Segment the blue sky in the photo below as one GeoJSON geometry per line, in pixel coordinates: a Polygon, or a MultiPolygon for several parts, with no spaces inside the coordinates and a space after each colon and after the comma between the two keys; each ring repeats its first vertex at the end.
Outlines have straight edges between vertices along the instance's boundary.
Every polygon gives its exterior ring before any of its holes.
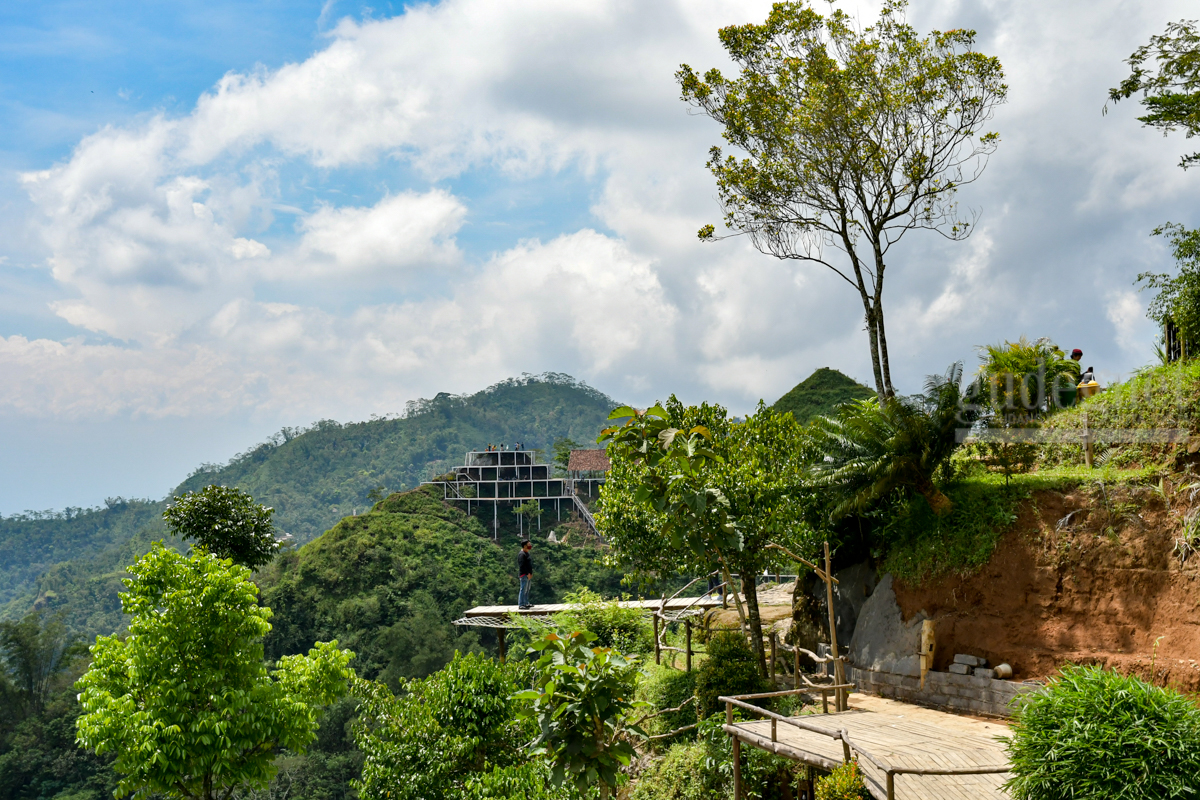
{"type": "MultiPolygon", "coordinates": [[[[647,403],[670,394],[721,401],[739,413],[780,395],[819,366],[833,366],[865,381],[870,372],[857,300],[826,272],[760,255],[741,239],[701,246],[694,231],[720,218],[704,160],[720,131],[678,102],[677,65],[725,66],[715,30],[766,16],[767,0],[594,0],[590,2],[447,0],[435,5],[282,2],[40,3],[15,1],[0,6],[0,411],[0,511],[93,505],[112,495],[160,497],[200,462],[224,460],[283,426],[396,412],[409,400],[443,391],[470,392],[521,372],[567,372],[626,402],[647,403]]],[[[886,292],[894,374],[903,391],[960,358],[973,369],[978,345],[1024,334],[1083,348],[1102,375],[1114,380],[1151,359],[1153,334],[1132,277],[1170,263],[1148,230],[1165,219],[1193,224],[1199,184],[1174,165],[1188,144],[1140,128],[1132,103],[1102,112],[1106,88],[1123,78],[1128,52],[1190,9],[1188,2],[924,0],[910,11],[917,29],[975,27],[981,51],[1001,57],[1011,90],[993,122],[1003,139],[983,178],[960,196],[981,218],[974,236],[958,244],[916,232],[896,248],[886,292]]],[[[878,3],[841,4],[869,24],[878,3]]]]}

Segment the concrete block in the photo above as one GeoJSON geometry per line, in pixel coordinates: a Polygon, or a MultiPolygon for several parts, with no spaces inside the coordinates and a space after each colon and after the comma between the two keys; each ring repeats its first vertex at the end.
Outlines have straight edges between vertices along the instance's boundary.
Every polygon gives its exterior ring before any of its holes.
{"type": "Polygon", "coordinates": [[[974,676],[978,678],[985,678],[990,681],[996,679],[996,674],[994,670],[989,668],[979,667],[974,670],[974,676]]]}
{"type": "Polygon", "coordinates": [[[950,697],[947,702],[948,706],[953,709],[963,711],[970,710],[969,705],[970,701],[966,698],[950,697]]]}
{"type": "Polygon", "coordinates": [[[954,664],[964,664],[970,667],[982,667],[987,665],[987,660],[983,658],[966,654],[956,654],[954,658],[954,664]]]}
{"type": "Polygon", "coordinates": [[[970,673],[971,667],[965,664],[955,662],[949,666],[949,670],[952,674],[961,675],[966,675],[970,673]]]}
{"type": "Polygon", "coordinates": [[[968,680],[968,685],[976,689],[991,690],[992,679],[985,676],[971,676],[968,680]]]}
{"type": "Polygon", "coordinates": [[[947,680],[950,685],[966,686],[970,686],[974,677],[967,674],[947,673],[947,680]]]}

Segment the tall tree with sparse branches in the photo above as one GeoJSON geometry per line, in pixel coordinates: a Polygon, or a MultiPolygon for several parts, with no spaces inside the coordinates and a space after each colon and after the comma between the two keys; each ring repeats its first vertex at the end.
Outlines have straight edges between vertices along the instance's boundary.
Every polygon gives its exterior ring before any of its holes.
{"type": "MultiPolygon", "coordinates": [[[[802,1],[776,3],[765,23],[726,27],[718,34],[741,74],[730,79],[714,68],[701,75],[685,64],[676,72],[684,100],[724,126],[724,140],[747,155],[740,159],[712,147],[708,167],[715,177],[726,228],[748,236],[758,250],[781,259],[795,259],[825,266],[855,288],[862,302],[876,387],[879,397],[893,396],[883,306],[885,269],[891,248],[911,229],[930,229],[954,241],[967,237],[976,221],[960,213],[955,199],[958,188],[978,179],[999,142],[998,133],[982,131],[1008,92],[999,60],[974,51],[974,30],[934,31],[922,39],[905,20],[906,0],[886,0],[877,23],[860,31],[849,16],[836,9],[824,17],[802,1]]],[[[718,239],[713,225],[700,230],[701,240],[718,239]]]]}

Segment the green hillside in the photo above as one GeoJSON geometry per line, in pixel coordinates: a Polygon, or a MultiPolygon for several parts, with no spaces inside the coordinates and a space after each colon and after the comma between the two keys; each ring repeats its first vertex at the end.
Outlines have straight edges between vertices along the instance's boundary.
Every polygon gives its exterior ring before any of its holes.
{"type": "MultiPolygon", "coordinates": [[[[258,578],[264,603],[274,609],[273,629],[266,642],[268,658],[305,651],[316,641],[335,639],[358,654],[353,666],[360,674],[389,680],[428,675],[447,662],[456,648],[465,652],[495,647],[494,630],[451,626],[466,608],[482,604],[514,604],[516,599],[516,560],[519,544],[514,515],[501,513],[502,529],[496,542],[481,520],[443,502],[439,491],[426,488],[392,495],[367,513],[344,519],[318,539],[275,560],[258,578]]],[[[587,587],[609,596],[619,594],[621,574],[600,564],[601,551],[572,534],[568,544],[551,545],[535,538],[533,602],[559,602],[565,592],[587,587]]]]}
{"type": "MultiPolygon", "coordinates": [[[[303,430],[290,429],[232,459],[227,465],[208,465],[189,476],[172,495],[214,483],[236,486],[276,509],[275,522],[298,546],[315,538],[344,518],[371,507],[368,494],[382,485],[389,493],[412,488],[426,477],[459,463],[465,451],[492,443],[521,444],[549,451],[554,441],[565,436],[584,443],[594,439],[616,402],[602,393],[565,375],[551,374],[507,380],[472,395],[454,396],[445,393],[409,404],[404,416],[343,424],[328,419],[303,430]]],[[[64,610],[73,627],[85,634],[109,633],[119,617],[116,594],[122,569],[153,540],[166,535],[160,518],[165,502],[116,500],[101,509],[71,509],[64,513],[0,517],[0,619],[21,616],[36,603],[51,610],[64,610]]]]}
{"type": "Polygon", "coordinates": [[[826,368],[820,368],[774,403],[773,409],[783,412],[790,411],[799,423],[806,423],[816,416],[831,414],[838,405],[852,400],[869,398],[875,395],[874,391],[860,384],[837,370],[826,368]]]}

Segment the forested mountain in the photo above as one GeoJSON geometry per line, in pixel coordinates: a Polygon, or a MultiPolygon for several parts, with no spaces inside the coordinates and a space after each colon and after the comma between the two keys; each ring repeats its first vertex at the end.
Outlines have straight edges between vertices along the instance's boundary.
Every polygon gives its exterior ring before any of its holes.
{"type": "Polygon", "coordinates": [[[837,370],[826,368],[820,368],[774,403],[773,408],[778,411],[785,412],[790,411],[799,423],[806,423],[816,416],[831,414],[838,405],[852,400],[869,398],[875,395],[874,391],[860,384],[837,370]]]}
{"type": "MultiPolygon", "coordinates": [[[[567,375],[549,374],[507,380],[471,395],[438,394],[434,399],[411,402],[402,415],[344,424],[325,419],[305,429],[288,429],[222,465],[206,465],[187,478],[171,495],[216,483],[238,487],[276,510],[275,525],[298,545],[310,541],[344,517],[363,512],[374,502],[368,497],[412,488],[425,478],[458,464],[466,450],[502,443],[549,450],[556,439],[567,437],[583,443],[594,440],[616,401],[567,375]]],[[[87,636],[109,632],[119,620],[118,592],[123,568],[153,541],[166,535],[160,516],[166,501],[117,499],[102,508],[0,518],[0,617],[19,617],[35,605],[64,611],[72,628],[87,636]]]]}

